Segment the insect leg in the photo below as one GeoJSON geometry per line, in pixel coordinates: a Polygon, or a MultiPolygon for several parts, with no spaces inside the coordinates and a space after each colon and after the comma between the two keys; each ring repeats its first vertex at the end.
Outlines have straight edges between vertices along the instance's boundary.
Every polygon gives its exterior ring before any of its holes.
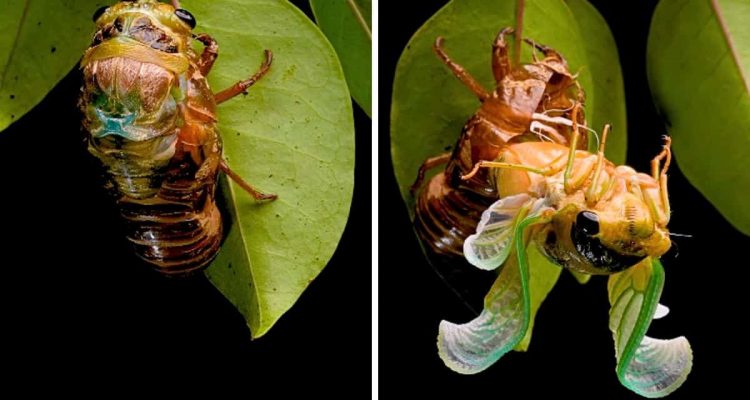
{"type": "Polygon", "coordinates": [[[671,208],[668,197],[667,182],[667,177],[666,173],[671,163],[671,137],[668,136],[664,136],[664,143],[662,151],[651,161],[652,173],[652,177],[658,181],[660,186],[661,203],[663,208],[662,210],[666,216],[667,222],[671,213],[671,208]],[[664,160],[664,165],[659,172],[659,166],[662,159],[664,160]]]}
{"type": "Polygon", "coordinates": [[[257,200],[275,200],[278,196],[275,194],[270,194],[261,192],[255,188],[247,182],[241,177],[237,174],[227,165],[226,161],[222,159],[219,164],[219,168],[230,178],[242,188],[257,200]]]}
{"type": "Polygon", "coordinates": [[[508,51],[507,44],[504,37],[507,34],[511,34],[515,31],[510,27],[506,27],[499,32],[493,44],[493,51],[492,68],[495,79],[498,85],[503,79],[512,69],[510,60],[508,56],[508,51]]]}
{"type": "Polygon", "coordinates": [[[418,175],[415,181],[410,188],[410,193],[414,195],[421,185],[424,179],[425,173],[430,170],[438,166],[449,162],[451,157],[451,153],[447,152],[437,156],[426,159],[420,167],[418,173],[418,175]]]}
{"type": "Polygon", "coordinates": [[[578,117],[580,110],[581,104],[577,102],[572,111],[572,116],[571,118],[573,131],[571,135],[569,146],[569,154],[566,167],[564,174],[564,188],[567,194],[573,191],[574,187],[571,180],[573,173],[573,166],[580,133],[578,127],[578,117]]]}
{"type": "Polygon", "coordinates": [[[236,83],[230,87],[218,93],[214,94],[215,102],[219,104],[236,96],[244,92],[259,80],[269,71],[273,58],[273,53],[267,49],[264,51],[265,55],[265,59],[258,70],[254,75],[247,79],[236,83]]]}
{"type": "Polygon", "coordinates": [[[604,160],[604,153],[607,135],[611,127],[609,124],[606,124],[603,130],[600,143],[600,147],[597,156],[597,162],[591,184],[585,194],[586,199],[589,204],[594,204],[599,201],[599,196],[597,196],[600,176],[604,160]]]}
{"type": "Polygon", "coordinates": [[[542,52],[546,58],[552,58],[563,61],[563,57],[555,50],[551,48],[544,45],[538,43],[528,38],[522,39],[529,45],[535,49],[542,52]]]}
{"type": "Polygon", "coordinates": [[[452,61],[442,48],[443,39],[442,37],[438,37],[435,42],[433,47],[435,52],[441,59],[451,70],[456,77],[465,85],[482,101],[486,100],[490,96],[487,92],[464,68],[452,61]]]}
{"type": "Polygon", "coordinates": [[[461,180],[468,180],[472,178],[478,172],[480,168],[495,168],[514,169],[527,171],[538,174],[543,175],[547,175],[547,171],[540,169],[520,164],[516,164],[503,162],[489,161],[478,161],[469,173],[461,176],[461,180]]]}
{"type": "Polygon", "coordinates": [[[207,34],[203,33],[193,37],[204,45],[204,49],[198,61],[198,67],[203,76],[207,76],[211,69],[218,55],[218,45],[215,39],[207,34]]]}

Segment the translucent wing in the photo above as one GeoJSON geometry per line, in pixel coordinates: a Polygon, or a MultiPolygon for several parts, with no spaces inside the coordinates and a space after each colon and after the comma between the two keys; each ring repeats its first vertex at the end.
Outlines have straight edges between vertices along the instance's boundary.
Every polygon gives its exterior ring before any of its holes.
{"type": "Polygon", "coordinates": [[[660,309],[657,315],[658,301],[663,287],[664,277],[663,267],[657,259],[647,258],[637,265],[610,277],[608,287],[611,307],[609,325],[614,337],[616,352],[618,378],[624,386],[644,397],[653,398],[666,396],[678,388],[684,382],[692,367],[692,352],[686,337],[680,337],[668,340],[656,339],[644,336],[652,319],[666,315],[666,307],[660,309]]]}
{"type": "Polygon", "coordinates": [[[438,343],[439,355],[448,367],[459,373],[474,374],[486,369],[518,344],[524,336],[529,325],[530,317],[530,299],[528,285],[529,278],[524,231],[527,226],[543,221],[541,216],[531,215],[517,225],[514,236],[515,246],[514,246],[515,257],[509,257],[494,284],[485,298],[484,308],[479,316],[470,322],[460,325],[442,321],[439,328],[438,343]]]}
{"type": "Polygon", "coordinates": [[[527,215],[533,203],[533,198],[524,193],[503,198],[492,204],[482,215],[475,234],[469,236],[464,242],[464,255],[469,263],[483,270],[494,270],[504,263],[510,252],[514,229],[518,222],[527,215]]]}

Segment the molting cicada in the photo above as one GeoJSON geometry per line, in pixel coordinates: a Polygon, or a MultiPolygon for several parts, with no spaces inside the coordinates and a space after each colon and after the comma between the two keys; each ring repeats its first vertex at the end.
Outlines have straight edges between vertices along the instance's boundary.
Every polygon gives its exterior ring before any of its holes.
{"type": "MultiPolygon", "coordinates": [[[[610,327],[614,337],[617,362],[616,372],[623,385],[645,397],[660,397],[671,393],[683,383],[692,367],[692,352],[685,336],[669,340],[654,339],[644,335],[653,319],[666,315],[667,308],[658,304],[664,281],[664,272],[658,258],[671,247],[667,226],[670,216],[666,174],[671,158],[669,137],[660,154],[652,160],[650,176],[623,165],[617,166],[604,158],[604,149],[609,126],[603,129],[598,154],[547,142],[527,142],[506,145],[499,153],[497,161],[481,161],[462,179],[468,179],[481,170],[488,171],[490,179],[496,184],[499,199],[484,211],[475,233],[464,242],[464,254],[470,263],[483,270],[502,269],[484,300],[484,309],[476,319],[461,325],[444,321],[440,324],[438,340],[439,354],[447,366],[460,373],[471,374],[484,370],[517,345],[525,335],[532,317],[530,310],[529,275],[534,273],[534,265],[527,265],[527,246],[534,245],[552,261],[563,268],[583,273],[609,275],[610,327]]],[[[576,105],[573,111],[573,144],[577,140],[578,130],[575,117],[580,106],[576,105]]]]}
{"type": "MultiPolygon", "coordinates": [[[[582,146],[585,141],[571,143],[571,113],[574,104],[583,102],[584,94],[574,75],[570,74],[564,57],[553,49],[525,39],[534,50],[532,63],[512,66],[505,36],[515,31],[508,27],[499,32],[492,46],[492,70],[497,86],[489,93],[464,68],[452,61],[442,48],[443,38],[437,38],[434,47],[435,52],[461,82],[471,90],[482,103],[479,109],[466,123],[452,153],[446,153],[426,160],[420,169],[411,193],[418,191],[427,170],[446,163],[445,170],[434,176],[419,194],[415,212],[415,229],[425,248],[434,255],[450,260],[463,256],[462,249],[465,238],[474,231],[483,211],[497,199],[497,191],[485,171],[480,171],[467,180],[460,179],[460,175],[468,173],[476,162],[495,160],[506,143],[546,140],[563,145],[582,146]],[[540,51],[544,57],[538,60],[536,51],[540,51]]],[[[579,113],[577,123],[585,127],[583,114],[579,113]]]]}
{"type": "Polygon", "coordinates": [[[180,8],[177,1],[167,4],[153,0],[121,1],[94,13],[97,31],[81,62],[84,82],[79,103],[88,140],[88,149],[103,165],[108,186],[115,198],[126,227],[128,239],[134,244],[137,255],[165,274],[185,273],[206,266],[217,253],[222,239],[222,220],[214,199],[218,170],[224,172],[258,200],[271,200],[277,196],[259,192],[235,174],[222,158],[221,140],[216,127],[216,105],[244,92],[267,72],[271,66],[272,52],[266,49],[265,60],[255,75],[217,93],[211,92],[206,77],[218,55],[218,45],[209,35],[191,33],[197,22],[188,11],[180,8]],[[203,52],[197,55],[192,46],[193,39],[204,44],[203,52]]]}

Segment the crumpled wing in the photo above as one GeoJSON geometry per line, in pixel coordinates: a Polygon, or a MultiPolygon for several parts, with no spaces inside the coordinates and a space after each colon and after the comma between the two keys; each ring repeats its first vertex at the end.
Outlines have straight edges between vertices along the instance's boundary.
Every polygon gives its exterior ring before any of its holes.
{"type": "Polygon", "coordinates": [[[664,270],[658,259],[647,258],[635,266],[611,276],[608,283],[609,297],[611,306],[609,324],[614,337],[617,361],[617,374],[621,383],[629,389],[644,397],[653,398],[666,396],[681,386],[692,368],[692,353],[688,340],[683,336],[668,340],[656,339],[645,336],[652,319],[666,315],[664,307],[657,315],[658,302],[664,284],[664,270]]]}
{"type": "Polygon", "coordinates": [[[528,329],[530,318],[530,299],[528,285],[529,277],[524,230],[528,226],[542,221],[542,217],[531,215],[517,225],[513,240],[515,257],[509,257],[494,284],[485,298],[484,308],[478,317],[465,324],[458,324],[442,321],[439,328],[438,343],[439,356],[450,369],[463,374],[473,374],[482,371],[490,366],[519,343],[528,329]]]}
{"type": "Polygon", "coordinates": [[[505,197],[497,201],[484,211],[477,226],[476,233],[469,236],[464,242],[464,255],[469,263],[483,270],[494,270],[505,262],[511,250],[511,245],[516,225],[527,215],[531,208],[533,198],[526,193],[505,197]]]}

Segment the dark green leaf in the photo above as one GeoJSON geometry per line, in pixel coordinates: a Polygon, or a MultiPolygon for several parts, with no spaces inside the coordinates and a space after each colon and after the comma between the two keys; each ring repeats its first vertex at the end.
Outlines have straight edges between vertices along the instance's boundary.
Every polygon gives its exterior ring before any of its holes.
{"type": "Polygon", "coordinates": [[[8,125],[17,120],[37,104],[55,84],[71,70],[80,58],[90,40],[94,25],[91,20],[93,13],[101,6],[108,2],[100,0],[67,0],[45,1],[17,0],[0,0],[0,131],[4,130],[8,125]]]}
{"type": "Polygon", "coordinates": [[[336,50],[341,61],[352,96],[368,115],[371,115],[371,20],[371,0],[310,0],[310,4],[318,24],[336,50]]]}
{"type": "Polygon", "coordinates": [[[587,101],[587,110],[589,114],[588,122],[592,128],[600,132],[604,125],[608,123],[612,125],[612,130],[607,140],[606,154],[608,159],[618,165],[625,163],[627,143],[627,124],[624,87],[617,49],[614,39],[604,19],[587,0],[566,0],[565,2],[572,11],[577,22],[581,38],[586,42],[582,47],[585,52],[587,64],[582,67],[581,74],[585,74],[587,68],[592,77],[593,90],[596,101],[592,104],[587,101]]]}
{"type": "Polygon", "coordinates": [[[217,258],[207,270],[208,279],[244,314],[254,338],[264,335],[293,304],[308,285],[326,265],[337,245],[347,220],[353,188],[354,144],[351,102],[340,66],[333,49],[319,30],[305,15],[285,1],[271,0],[241,0],[205,2],[184,0],[181,5],[192,12],[198,22],[197,32],[207,32],[219,42],[221,54],[208,79],[213,89],[220,90],[254,73],[262,61],[264,48],[274,52],[274,61],[269,73],[250,89],[247,96],[237,98],[219,106],[219,125],[225,146],[224,153],[232,168],[261,190],[278,194],[279,198],[274,202],[259,204],[234,184],[222,186],[231,216],[226,239],[217,258]]]}
{"type": "Polygon", "coordinates": [[[750,174],[746,167],[750,151],[750,34],[750,2],[737,0],[693,1],[662,0],[657,7],[652,21],[648,44],[648,68],[650,84],[658,105],[667,121],[677,161],[682,172],[734,226],[744,233],[750,235],[750,208],[747,204],[745,189],[750,187],[750,174]]]}

